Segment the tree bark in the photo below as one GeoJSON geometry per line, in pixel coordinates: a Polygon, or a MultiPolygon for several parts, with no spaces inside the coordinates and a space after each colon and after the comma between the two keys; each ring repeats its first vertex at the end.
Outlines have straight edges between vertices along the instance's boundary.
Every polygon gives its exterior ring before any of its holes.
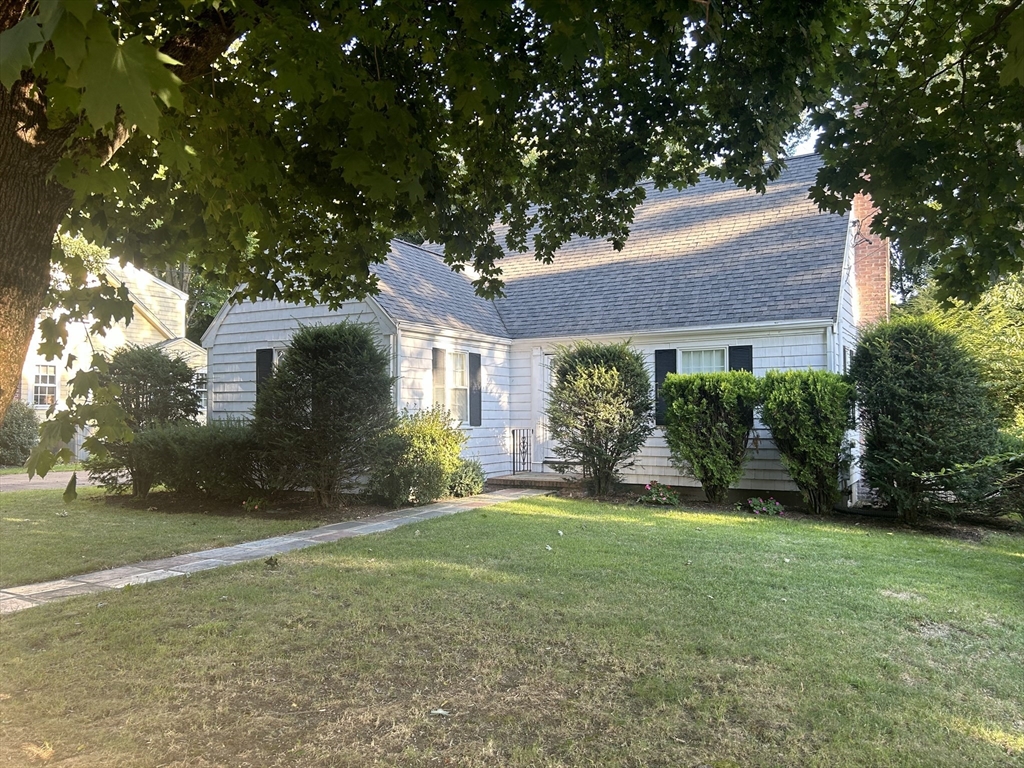
{"type": "MultiPolygon", "coordinates": [[[[50,281],[52,241],[73,200],[73,193],[50,178],[61,157],[85,152],[107,163],[131,135],[131,128],[120,123],[109,137],[99,134],[67,144],[77,125],[73,123],[51,130],[46,121],[45,83],[33,83],[31,73],[22,73],[25,79],[16,83],[9,91],[0,86],[0,423],[20,382],[22,369],[50,281]]],[[[235,37],[234,16],[209,10],[201,14],[192,28],[168,41],[164,50],[181,63],[175,72],[186,82],[206,74],[217,57],[225,51],[235,37]]],[[[0,0],[0,30],[14,25],[28,10],[27,0],[0,0]]]]}
{"type": "Polygon", "coordinates": [[[19,383],[37,317],[42,307],[50,280],[50,261],[53,237],[73,198],[69,190],[51,180],[50,175],[60,158],[69,130],[47,131],[43,104],[28,82],[18,82],[10,92],[0,87],[0,419],[5,414],[19,383]]]}

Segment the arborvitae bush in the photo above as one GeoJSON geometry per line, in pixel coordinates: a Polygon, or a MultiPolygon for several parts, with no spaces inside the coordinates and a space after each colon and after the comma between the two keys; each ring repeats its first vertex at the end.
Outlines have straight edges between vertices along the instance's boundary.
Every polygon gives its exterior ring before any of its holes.
{"type": "Polygon", "coordinates": [[[261,383],[254,411],[254,429],[278,475],[292,480],[297,487],[311,488],[321,506],[336,504],[340,494],[358,487],[374,464],[375,450],[381,436],[394,425],[395,411],[391,392],[390,353],[378,343],[371,326],[344,322],[332,325],[304,327],[297,331],[273,375],[261,383]]]}
{"type": "Polygon", "coordinates": [[[38,441],[38,421],[34,410],[25,403],[15,400],[10,405],[0,427],[0,466],[21,466],[27,461],[32,449],[38,441]]]}
{"type": "MultiPolygon", "coordinates": [[[[937,491],[934,485],[927,487],[920,475],[971,463],[995,452],[997,441],[997,414],[981,380],[978,365],[960,345],[953,334],[939,329],[930,318],[900,317],[864,330],[851,364],[865,436],[865,450],[862,462],[865,478],[886,504],[896,509],[902,519],[913,524],[929,506],[928,499],[937,491]]],[[[953,473],[942,478],[940,492],[955,495],[979,493],[973,485],[985,479],[953,473]]]]}
{"type": "Polygon", "coordinates": [[[156,347],[127,346],[116,351],[110,360],[107,372],[100,378],[103,384],[118,384],[120,392],[116,399],[125,412],[126,420],[134,435],[133,441],[107,440],[102,443],[109,455],[91,457],[84,463],[92,478],[102,483],[108,490],[118,492],[130,489],[134,495],[144,498],[157,480],[153,470],[165,459],[152,455],[156,447],[139,438],[147,431],[163,425],[194,420],[199,411],[200,397],[196,388],[196,373],[183,359],[166,355],[156,347]],[[124,472],[129,476],[130,486],[124,479],[124,472]]]}
{"type": "Polygon", "coordinates": [[[550,432],[555,444],[553,451],[564,462],[563,469],[580,468],[595,494],[606,495],[619,478],[620,470],[632,465],[632,459],[653,431],[653,403],[650,378],[642,354],[625,343],[603,344],[581,342],[573,346],[559,349],[552,363],[552,384],[547,411],[550,432]]]}
{"type": "Polygon", "coordinates": [[[403,414],[397,425],[381,439],[378,454],[378,460],[370,479],[370,491],[394,507],[410,503],[422,504],[431,502],[447,494],[454,475],[458,472],[461,463],[460,454],[466,439],[464,434],[455,424],[449,412],[440,405],[427,410],[403,414]]]}
{"type": "Polygon", "coordinates": [[[762,381],[762,420],[770,431],[783,463],[811,511],[818,514],[831,512],[840,495],[839,476],[849,466],[849,450],[846,434],[850,427],[854,395],[853,387],[843,376],[826,371],[794,370],[785,372],[769,371],[762,381]]]}
{"type": "Polygon", "coordinates": [[[754,409],[759,404],[760,390],[758,380],[748,371],[731,371],[718,373],[690,374],[668,374],[660,390],[666,403],[666,436],[673,460],[682,470],[690,472],[700,481],[709,502],[723,502],[731,485],[740,478],[753,425],[754,409]]]}

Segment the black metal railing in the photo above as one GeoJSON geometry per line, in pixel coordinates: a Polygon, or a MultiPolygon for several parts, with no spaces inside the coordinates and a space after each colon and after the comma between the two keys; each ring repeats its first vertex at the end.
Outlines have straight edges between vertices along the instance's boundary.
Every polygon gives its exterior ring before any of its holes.
{"type": "Polygon", "coordinates": [[[528,472],[532,469],[534,430],[525,428],[511,429],[512,435],[512,474],[528,472]]]}

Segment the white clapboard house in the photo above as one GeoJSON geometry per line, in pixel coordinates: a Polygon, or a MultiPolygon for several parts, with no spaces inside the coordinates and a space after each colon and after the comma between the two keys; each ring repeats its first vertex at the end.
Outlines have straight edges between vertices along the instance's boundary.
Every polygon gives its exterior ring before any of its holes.
{"type": "MultiPolygon", "coordinates": [[[[544,422],[550,358],[557,347],[578,340],[607,341],[628,340],[646,356],[653,382],[669,373],[748,369],[759,375],[771,369],[823,369],[843,372],[854,346],[858,326],[888,313],[888,244],[868,234],[869,203],[859,199],[848,216],[821,213],[807,195],[820,162],[815,155],[792,159],[787,170],[762,195],[705,178],[683,191],[648,188],[646,201],[638,207],[626,247],[617,253],[608,242],[576,238],[559,249],[553,264],[539,263],[531,252],[506,254],[502,262],[506,296],[493,302],[476,296],[468,276],[450,271],[435,248],[394,241],[388,261],[376,268],[381,288],[379,295],[337,309],[264,301],[224,306],[202,340],[208,352],[210,419],[246,417],[252,410],[260,380],[269,375],[298,326],[347,320],[371,324],[392,353],[396,406],[414,411],[442,401],[457,415],[468,438],[464,456],[480,460],[489,478],[519,472],[551,472],[552,445],[544,422]]],[[[697,485],[673,466],[662,430],[659,426],[626,476],[627,482],[697,485]]],[[[795,490],[764,429],[737,487],[757,491],[795,490]]]]}

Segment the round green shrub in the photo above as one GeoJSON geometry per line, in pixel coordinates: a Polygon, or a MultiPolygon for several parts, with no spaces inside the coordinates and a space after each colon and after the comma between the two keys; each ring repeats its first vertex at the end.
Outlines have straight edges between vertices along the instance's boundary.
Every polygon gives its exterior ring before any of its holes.
{"type": "Polygon", "coordinates": [[[841,375],[825,371],[768,371],[761,383],[762,394],[761,419],[771,432],[773,440],[781,455],[782,462],[800,491],[811,512],[818,514],[830,513],[840,496],[839,477],[849,464],[849,450],[846,434],[850,427],[854,393],[852,385],[841,375]]]}
{"type": "Polygon", "coordinates": [[[38,441],[38,422],[34,409],[22,402],[16,400],[11,403],[0,427],[0,466],[21,466],[25,464],[33,448],[38,441]]]}
{"type": "Polygon", "coordinates": [[[699,480],[709,501],[720,503],[725,501],[729,488],[741,475],[754,418],[754,410],[760,399],[759,382],[751,373],[744,370],[716,373],[692,374],[668,374],[662,386],[662,394],[666,403],[666,436],[673,460],[682,471],[689,471],[699,480]]]}
{"type": "Polygon", "coordinates": [[[552,384],[547,411],[550,433],[555,443],[554,452],[563,462],[563,468],[579,467],[596,495],[605,495],[619,479],[620,470],[632,465],[631,459],[641,448],[653,430],[653,403],[650,378],[642,354],[625,343],[607,344],[580,342],[573,346],[559,348],[552,363],[552,384]]]}
{"type": "Polygon", "coordinates": [[[442,407],[436,406],[427,410],[403,414],[396,426],[381,439],[378,450],[378,460],[370,479],[370,491],[394,507],[409,503],[422,504],[436,500],[448,492],[451,479],[459,468],[461,451],[466,439],[462,431],[456,427],[449,412],[442,407]]]}
{"type": "MultiPolygon", "coordinates": [[[[849,370],[854,381],[865,434],[865,449],[862,461],[865,478],[887,505],[895,508],[903,520],[913,524],[928,507],[936,487],[927,488],[920,474],[939,472],[957,465],[973,463],[997,450],[997,413],[982,382],[977,363],[961,346],[954,335],[937,327],[933,320],[925,317],[899,317],[863,330],[849,370]]],[[[976,495],[975,481],[962,474],[945,475],[940,493],[976,495]]]]}

